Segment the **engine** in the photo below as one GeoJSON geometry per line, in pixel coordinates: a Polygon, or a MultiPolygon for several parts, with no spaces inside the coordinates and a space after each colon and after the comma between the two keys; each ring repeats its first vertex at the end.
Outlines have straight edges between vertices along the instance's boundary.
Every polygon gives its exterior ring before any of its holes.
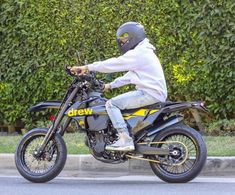
{"type": "Polygon", "coordinates": [[[110,124],[107,129],[99,131],[89,131],[86,143],[89,148],[90,148],[91,152],[92,155],[98,160],[109,163],[118,163],[123,162],[123,156],[121,152],[111,151],[107,151],[105,150],[105,146],[111,144],[115,141],[117,140],[117,132],[110,124]]]}

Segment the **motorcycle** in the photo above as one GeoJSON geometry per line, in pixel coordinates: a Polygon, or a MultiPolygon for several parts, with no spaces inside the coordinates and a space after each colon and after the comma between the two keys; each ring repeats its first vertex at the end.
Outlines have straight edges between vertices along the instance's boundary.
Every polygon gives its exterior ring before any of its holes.
{"type": "Polygon", "coordinates": [[[152,170],[159,178],[167,182],[176,183],[182,183],[187,182],[195,178],[201,171],[206,161],[207,155],[207,151],[206,146],[199,132],[184,123],[184,117],[179,112],[186,109],[195,109],[207,112],[203,102],[161,102],[140,108],[128,110],[122,110],[122,114],[128,126],[130,134],[134,138],[135,150],[127,152],[117,151],[107,151],[105,148],[106,145],[114,143],[118,138],[117,132],[113,127],[105,108],[105,104],[107,99],[103,97],[103,93],[104,83],[96,78],[95,72],[91,72],[84,75],[76,75],[71,72],[69,67],[66,66],[64,71],[74,78],[62,101],[45,101],[33,106],[28,110],[31,112],[36,112],[50,108],[60,109],[59,110],[50,128],[34,128],[24,135],[18,144],[15,155],[15,164],[20,174],[29,181],[39,183],[48,182],[57,176],[62,170],[65,164],[67,156],[67,151],[63,136],[71,121],[75,121],[79,130],[86,134],[86,144],[94,158],[105,163],[111,163],[113,164],[122,163],[130,159],[144,160],[149,162],[152,170]]]}

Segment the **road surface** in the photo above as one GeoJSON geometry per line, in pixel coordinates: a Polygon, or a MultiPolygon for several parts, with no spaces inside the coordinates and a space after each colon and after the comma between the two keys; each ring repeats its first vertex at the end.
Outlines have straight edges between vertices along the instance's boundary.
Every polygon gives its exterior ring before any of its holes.
{"type": "Polygon", "coordinates": [[[30,183],[24,179],[20,176],[0,176],[0,195],[39,195],[37,194],[44,195],[72,195],[74,194],[79,195],[83,195],[87,194],[92,195],[149,195],[153,194],[156,195],[219,195],[235,195],[235,178],[225,178],[221,177],[217,178],[211,177],[199,177],[192,181],[188,183],[184,184],[169,184],[162,181],[153,176],[140,176],[100,177],[59,177],[47,183],[41,184],[30,183]]]}

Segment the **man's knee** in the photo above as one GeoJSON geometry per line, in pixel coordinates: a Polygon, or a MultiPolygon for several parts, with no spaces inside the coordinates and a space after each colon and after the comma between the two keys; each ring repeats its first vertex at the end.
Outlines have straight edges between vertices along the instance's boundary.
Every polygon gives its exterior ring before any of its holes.
{"type": "Polygon", "coordinates": [[[109,99],[106,103],[105,105],[107,110],[108,109],[114,107],[119,108],[117,109],[123,110],[124,108],[124,106],[120,104],[117,103],[119,102],[117,102],[113,99],[109,99]]]}
{"type": "Polygon", "coordinates": [[[106,101],[105,107],[107,108],[105,109],[111,108],[113,106],[111,102],[111,98],[110,100],[106,101]]]}

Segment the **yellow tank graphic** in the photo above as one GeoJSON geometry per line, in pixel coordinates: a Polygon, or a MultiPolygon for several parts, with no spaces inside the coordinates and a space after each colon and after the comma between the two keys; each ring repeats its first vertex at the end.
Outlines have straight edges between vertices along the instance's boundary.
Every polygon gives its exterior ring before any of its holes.
{"type": "Polygon", "coordinates": [[[132,113],[124,113],[123,116],[124,119],[127,120],[134,117],[138,117],[150,115],[157,112],[159,109],[140,109],[132,113]]]}

